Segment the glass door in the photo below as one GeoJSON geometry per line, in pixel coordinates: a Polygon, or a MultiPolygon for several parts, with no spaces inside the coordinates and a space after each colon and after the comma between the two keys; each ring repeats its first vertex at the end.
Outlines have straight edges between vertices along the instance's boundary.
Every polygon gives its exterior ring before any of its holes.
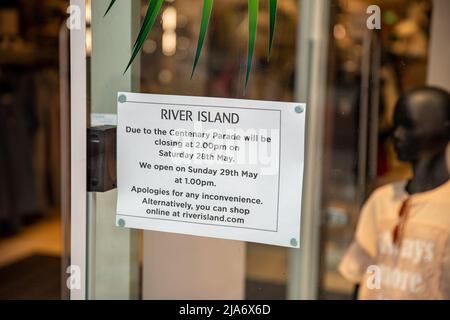
{"type": "MultiPolygon", "coordinates": [[[[115,11],[108,18],[103,18],[108,1],[72,1],[72,10],[73,24],[77,23],[76,17],[77,13],[81,22],[78,27],[72,26],[71,40],[72,44],[72,173],[72,267],[78,267],[81,275],[81,286],[72,290],[72,299],[137,299],[139,295],[138,281],[139,273],[139,234],[136,230],[120,229],[115,226],[115,217],[116,194],[115,190],[104,192],[88,192],[89,177],[82,172],[88,172],[87,128],[101,126],[95,115],[116,115],[117,91],[139,91],[139,63],[134,64],[129,72],[123,74],[123,61],[129,58],[132,43],[137,35],[140,19],[140,3],[133,1],[120,1],[115,11]]],[[[108,123],[114,125],[114,119],[108,123]]]]}
{"type": "Polygon", "coordinates": [[[198,1],[163,1],[153,29],[143,43],[141,51],[128,70],[124,72],[132,54],[132,49],[150,2],[138,0],[116,2],[105,15],[111,0],[71,0],[73,16],[78,13],[81,23],[71,28],[72,110],[71,122],[72,150],[71,158],[72,264],[81,276],[80,286],[71,289],[73,299],[313,299],[318,295],[319,268],[320,184],[321,168],[315,159],[320,158],[322,153],[323,124],[327,50],[329,33],[328,15],[330,8],[327,0],[312,1],[279,0],[271,60],[267,61],[267,45],[270,35],[269,1],[260,1],[257,35],[249,84],[245,91],[248,13],[248,0],[215,0],[208,32],[194,77],[190,77],[195,56],[201,21],[202,4],[198,1]],[[89,192],[87,187],[90,182],[84,173],[89,171],[88,164],[87,129],[116,124],[117,96],[118,91],[265,100],[307,102],[311,107],[308,116],[308,139],[303,201],[301,249],[297,250],[251,243],[184,236],[119,228],[115,219],[117,194],[115,190],[104,192],[89,192]]]}
{"type": "Polygon", "coordinates": [[[322,223],[320,252],[321,266],[319,297],[323,299],[351,299],[355,292],[355,285],[345,280],[338,271],[339,263],[352,241],[362,205],[376,188],[392,182],[408,178],[410,174],[409,165],[398,161],[395,155],[391,138],[394,109],[399,95],[410,89],[428,84],[427,73],[431,74],[428,68],[430,53],[429,43],[435,37],[439,37],[438,29],[432,33],[430,29],[432,19],[433,4],[443,6],[443,1],[366,1],[362,0],[346,1],[331,1],[329,58],[327,65],[326,113],[324,118],[325,126],[322,197],[321,201],[322,223]]]}

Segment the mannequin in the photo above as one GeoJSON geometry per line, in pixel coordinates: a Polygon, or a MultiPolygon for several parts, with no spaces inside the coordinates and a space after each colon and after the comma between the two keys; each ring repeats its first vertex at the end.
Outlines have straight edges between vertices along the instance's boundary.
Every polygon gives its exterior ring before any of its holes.
{"type": "Polygon", "coordinates": [[[399,160],[412,163],[413,170],[413,176],[406,186],[406,191],[410,194],[414,194],[429,191],[445,183],[450,179],[450,175],[447,166],[446,153],[446,149],[450,139],[450,95],[445,91],[437,88],[429,87],[423,87],[411,91],[402,96],[399,100],[396,107],[394,117],[394,146],[399,160]]]}
{"type": "Polygon", "coordinates": [[[340,273],[359,288],[359,299],[450,299],[450,175],[446,155],[450,139],[450,94],[442,89],[431,87],[421,87],[402,94],[395,107],[393,138],[396,153],[400,161],[412,163],[413,175],[409,180],[390,184],[377,189],[368,199],[361,212],[354,241],[339,266],[340,273]]]}

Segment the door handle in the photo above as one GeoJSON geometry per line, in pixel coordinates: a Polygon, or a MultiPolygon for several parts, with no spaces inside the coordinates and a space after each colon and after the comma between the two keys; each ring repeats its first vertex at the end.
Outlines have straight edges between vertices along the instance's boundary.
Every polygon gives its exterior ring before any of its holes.
{"type": "Polygon", "coordinates": [[[97,127],[88,128],[87,139],[87,188],[88,192],[106,192],[115,189],[117,186],[116,161],[117,162],[116,148],[117,130],[116,126],[99,126],[97,127]]]}

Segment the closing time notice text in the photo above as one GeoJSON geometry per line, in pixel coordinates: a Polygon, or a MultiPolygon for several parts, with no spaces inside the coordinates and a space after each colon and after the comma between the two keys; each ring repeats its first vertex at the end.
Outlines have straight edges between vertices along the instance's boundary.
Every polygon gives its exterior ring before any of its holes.
{"type": "Polygon", "coordinates": [[[117,166],[118,185],[117,226],[123,227],[254,242],[299,248],[301,203],[304,155],[305,105],[296,103],[176,96],[118,93],[117,166]]]}

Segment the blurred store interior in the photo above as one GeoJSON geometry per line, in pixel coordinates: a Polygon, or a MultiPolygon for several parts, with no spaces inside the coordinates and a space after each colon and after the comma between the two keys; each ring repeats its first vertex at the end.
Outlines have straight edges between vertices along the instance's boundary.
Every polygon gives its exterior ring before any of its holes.
{"type": "Polygon", "coordinates": [[[0,2],[0,284],[0,298],[35,298],[54,299],[59,298],[60,259],[62,246],[60,221],[60,159],[59,40],[61,27],[66,16],[67,1],[49,0],[44,1],[4,0],[0,2]]]}
{"type": "MultiPolygon", "coordinates": [[[[354,287],[338,274],[337,265],[351,241],[361,205],[371,191],[382,184],[407,177],[410,169],[395,159],[390,140],[393,108],[400,92],[427,83],[433,6],[431,0],[331,0],[328,49],[326,105],[324,118],[322,212],[314,213],[322,216],[320,254],[319,299],[352,299],[354,287]],[[382,30],[370,30],[360,27],[366,25],[368,5],[378,5],[382,11],[382,30]]],[[[23,298],[59,299],[67,297],[61,281],[61,258],[64,254],[64,218],[61,214],[61,154],[66,146],[60,138],[66,124],[61,123],[61,101],[69,98],[60,96],[62,81],[67,82],[60,68],[67,68],[67,57],[61,58],[61,50],[68,45],[65,23],[68,0],[2,0],[0,4],[0,299],[23,298]]],[[[257,42],[251,81],[245,97],[243,90],[247,44],[247,0],[216,0],[207,40],[194,80],[189,80],[200,21],[200,10],[189,1],[172,0],[165,2],[161,17],[144,45],[141,60],[141,92],[286,101],[295,101],[296,56],[298,51],[299,0],[280,0],[272,58],[268,63],[266,55],[269,27],[266,1],[261,1],[257,42]],[[166,29],[173,23],[176,29],[166,29]]],[[[287,299],[288,263],[288,248],[246,243],[246,297],[250,299],[287,299]]],[[[148,1],[142,1],[143,15],[148,1]]]]}

